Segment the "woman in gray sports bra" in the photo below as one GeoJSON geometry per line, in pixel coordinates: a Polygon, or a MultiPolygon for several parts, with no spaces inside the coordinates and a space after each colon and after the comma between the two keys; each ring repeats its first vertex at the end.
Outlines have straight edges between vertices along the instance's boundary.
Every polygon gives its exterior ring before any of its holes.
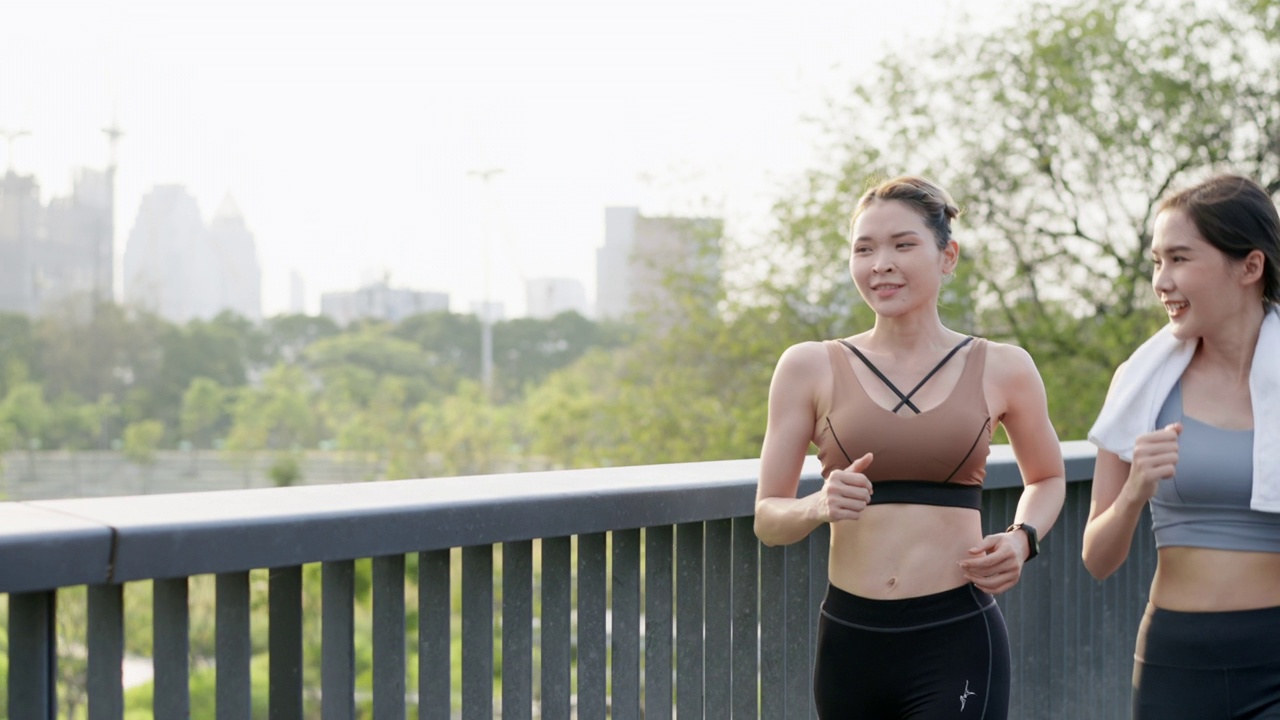
{"type": "MultiPolygon", "coordinates": [[[[1280,359],[1261,352],[1280,331],[1280,215],[1266,191],[1248,178],[1222,174],[1165,198],[1157,209],[1152,242],[1153,287],[1170,323],[1117,370],[1107,402],[1119,404],[1159,378],[1169,377],[1173,389],[1149,403],[1151,413],[1129,448],[1107,443],[1105,431],[1089,436],[1099,444],[1090,515],[1084,534],[1083,561],[1094,577],[1105,579],[1125,561],[1143,507],[1149,504],[1159,560],[1137,641],[1133,674],[1133,717],[1142,720],[1280,718],[1280,511],[1256,500],[1259,487],[1280,482],[1255,465],[1259,443],[1277,443],[1279,430],[1256,411],[1269,399],[1256,396],[1258,386],[1280,387],[1280,359]],[[1143,350],[1161,339],[1170,334],[1168,360],[1153,362],[1143,350]]],[[[1109,412],[1105,406],[1095,432],[1109,412]]]]}

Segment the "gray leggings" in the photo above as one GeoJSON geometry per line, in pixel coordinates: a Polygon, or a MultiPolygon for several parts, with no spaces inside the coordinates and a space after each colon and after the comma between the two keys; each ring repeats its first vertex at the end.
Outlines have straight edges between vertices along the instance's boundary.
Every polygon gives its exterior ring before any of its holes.
{"type": "Polygon", "coordinates": [[[1197,720],[1247,720],[1280,719],[1280,607],[1228,612],[1180,612],[1148,607],[1139,632],[1133,678],[1132,713],[1133,720],[1166,720],[1172,718],[1193,718],[1197,720]]]}

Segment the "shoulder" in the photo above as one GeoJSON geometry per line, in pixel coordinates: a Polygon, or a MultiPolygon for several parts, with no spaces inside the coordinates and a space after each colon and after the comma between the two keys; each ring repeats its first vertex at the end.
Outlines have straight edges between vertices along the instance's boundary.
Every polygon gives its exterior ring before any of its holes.
{"type": "Polygon", "coordinates": [[[770,389],[771,404],[798,402],[803,398],[805,402],[817,403],[824,394],[823,389],[829,387],[834,376],[825,342],[809,341],[790,346],[780,356],[772,378],[770,389]]]}
{"type": "Polygon", "coordinates": [[[789,371],[809,373],[829,367],[830,363],[826,342],[816,341],[807,341],[792,345],[785,350],[780,357],[777,364],[778,372],[789,371]]]}
{"type": "Polygon", "coordinates": [[[1017,345],[987,340],[987,364],[989,368],[1000,372],[1013,373],[1036,372],[1036,368],[1033,358],[1025,349],[1017,345]]]}
{"type": "Polygon", "coordinates": [[[1008,427],[1012,423],[1021,428],[1021,423],[1018,418],[1045,417],[1046,392],[1042,379],[1031,355],[1021,346],[989,341],[984,383],[988,393],[988,402],[993,415],[1008,427]]]}
{"type": "Polygon", "coordinates": [[[986,377],[1002,387],[1020,387],[1027,383],[1040,384],[1039,372],[1031,355],[1023,348],[1016,345],[987,340],[986,377]]]}

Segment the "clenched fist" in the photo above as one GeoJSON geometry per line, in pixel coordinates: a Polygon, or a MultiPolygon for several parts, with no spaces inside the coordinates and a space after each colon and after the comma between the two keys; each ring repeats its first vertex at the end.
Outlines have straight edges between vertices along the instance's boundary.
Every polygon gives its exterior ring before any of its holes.
{"type": "Polygon", "coordinates": [[[1129,477],[1126,479],[1125,491],[1130,493],[1135,500],[1144,503],[1153,497],[1160,481],[1173,478],[1178,457],[1178,439],[1182,429],[1182,423],[1174,422],[1161,429],[1139,436],[1135,444],[1129,477]]]}
{"type": "Polygon", "coordinates": [[[873,459],[872,453],[867,453],[856,460],[846,468],[832,471],[825,481],[820,493],[818,510],[820,519],[825,522],[834,522],[857,519],[870,501],[873,491],[872,484],[863,472],[869,467],[873,459]]]}

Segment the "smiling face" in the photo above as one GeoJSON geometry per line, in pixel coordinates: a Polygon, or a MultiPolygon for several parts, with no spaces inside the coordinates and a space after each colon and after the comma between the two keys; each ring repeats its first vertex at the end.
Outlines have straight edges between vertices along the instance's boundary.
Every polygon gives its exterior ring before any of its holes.
{"type": "Polygon", "coordinates": [[[856,285],[865,302],[881,317],[896,317],[922,307],[936,307],[939,290],[944,275],[954,270],[958,254],[958,246],[952,239],[940,250],[937,237],[920,213],[906,203],[898,200],[877,200],[868,205],[857,215],[851,232],[850,269],[856,285]]]}
{"type": "Polygon", "coordinates": [[[1156,218],[1151,249],[1153,264],[1153,290],[1166,311],[1175,337],[1185,339],[1204,336],[1239,314],[1247,302],[1257,303],[1257,291],[1249,292],[1246,274],[1249,270],[1204,239],[1193,221],[1182,210],[1170,209],[1161,212],[1156,218]]]}

